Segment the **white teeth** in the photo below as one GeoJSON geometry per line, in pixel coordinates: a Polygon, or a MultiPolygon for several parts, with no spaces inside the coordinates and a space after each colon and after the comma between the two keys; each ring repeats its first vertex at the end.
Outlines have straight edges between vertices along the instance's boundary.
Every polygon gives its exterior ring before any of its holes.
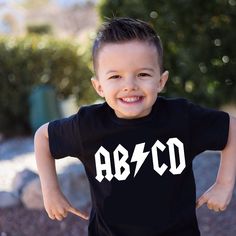
{"type": "Polygon", "coordinates": [[[139,97],[135,96],[137,97],[128,97],[122,98],[123,101],[128,102],[135,102],[139,100],[141,98],[139,97]]]}

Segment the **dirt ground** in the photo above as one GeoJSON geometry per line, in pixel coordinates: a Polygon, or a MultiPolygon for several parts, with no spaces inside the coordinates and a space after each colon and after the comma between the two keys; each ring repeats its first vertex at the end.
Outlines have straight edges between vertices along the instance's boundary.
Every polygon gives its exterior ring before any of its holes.
{"type": "Polygon", "coordinates": [[[87,222],[71,214],[64,220],[60,222],[58,221],[54,221],[49,219],[45,211],[33,210],[26,210],[23,206],[19,206],[19,207],[0,210],[0,236],[61,236],[85,236],[87,232],[87,222]]]}

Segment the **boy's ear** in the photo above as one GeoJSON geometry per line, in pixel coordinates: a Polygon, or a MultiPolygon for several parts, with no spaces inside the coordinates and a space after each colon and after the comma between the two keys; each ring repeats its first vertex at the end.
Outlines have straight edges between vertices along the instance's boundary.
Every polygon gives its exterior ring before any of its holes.
{"type": "Polygon", "coordinates": [[[99,96],[104,97],[104,95],[101,85],[99,81],[96,77],[92,77],[91,80],[92,84],[94,88],[98,94],[99,96]]]}
{"type": "Polygon", "coordinates": [[[169,72],[168,71],[164,71],[161,76],[160,79],[159,83],[158,92],[161,92],[163,89],[164,88],[169,76],[169,72]]]}

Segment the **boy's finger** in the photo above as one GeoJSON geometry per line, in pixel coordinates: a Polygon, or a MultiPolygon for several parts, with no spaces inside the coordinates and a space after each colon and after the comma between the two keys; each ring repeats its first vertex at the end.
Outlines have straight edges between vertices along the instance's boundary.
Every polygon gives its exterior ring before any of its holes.
{"type": "Polygon", "coordinates": [[[61,214],[65,219],[67,216],[67,212],[66,211],[62,213],[61,214]]]}
{"type": "Polygon", "coordinates": [[[207,203],[207,206],[209,210],[214,210],[215,209],[213,205],[211,203],[207,203]]]}
{"type": "Polygon", "coordinates": [[[51,214],[48,214],[48,216],[51,220],[55,220],[55,216],[51,214]]]}
{"type": "Polygon", "coordinates": [[[75,208],[71,207],[67,210],[70,212],[73,214],[74,214],[84,219],[84,220],[88,220],[89,219],[88,215],[83,213],[75,208]]]}
{"type": "Polygon", "coordinates": [[[221,208],[218,210],[222,211],[226,210],[227,206],[225,206],[221,208]]]}
{"type": "Polygon", "coordinates": [[[58,221],[62,221],[63,220],[63,216],[61,215],[56,215],[55,217],[58,221]]]}
{"type": "Polygon", "coordinates": [[[201,206],[207,202],[207,199],[203,196],[202,196],[197,200],[196,204],[196,208],[200,208],[201,206]]]}

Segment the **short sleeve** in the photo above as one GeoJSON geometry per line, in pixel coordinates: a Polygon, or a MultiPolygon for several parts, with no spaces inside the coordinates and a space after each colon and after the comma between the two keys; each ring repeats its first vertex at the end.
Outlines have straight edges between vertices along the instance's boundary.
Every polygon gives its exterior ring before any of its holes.
{"type": "Polygon", "coordinates": [[[200,106],[192,104],[193,103],[188,103],[189,122],[190,126],[190,143],[191,151],[194,156],[204,151],[209,150],[222,150],[226,146],[228,138],[229,126],[229,114],[225,112],[211,109],[204,108],[200,106]]]}
{"type": "Polygon", "coordinates": [[[71,116],[70,117],[50,122],[48,126],[49,144],[50,151],[52,156],[56,159],[62,158],[68,156],[77,157],[81,155],[82,151],[81,141],[80,137],[79,120],[79,113],[76,114],[71,116]]]}

